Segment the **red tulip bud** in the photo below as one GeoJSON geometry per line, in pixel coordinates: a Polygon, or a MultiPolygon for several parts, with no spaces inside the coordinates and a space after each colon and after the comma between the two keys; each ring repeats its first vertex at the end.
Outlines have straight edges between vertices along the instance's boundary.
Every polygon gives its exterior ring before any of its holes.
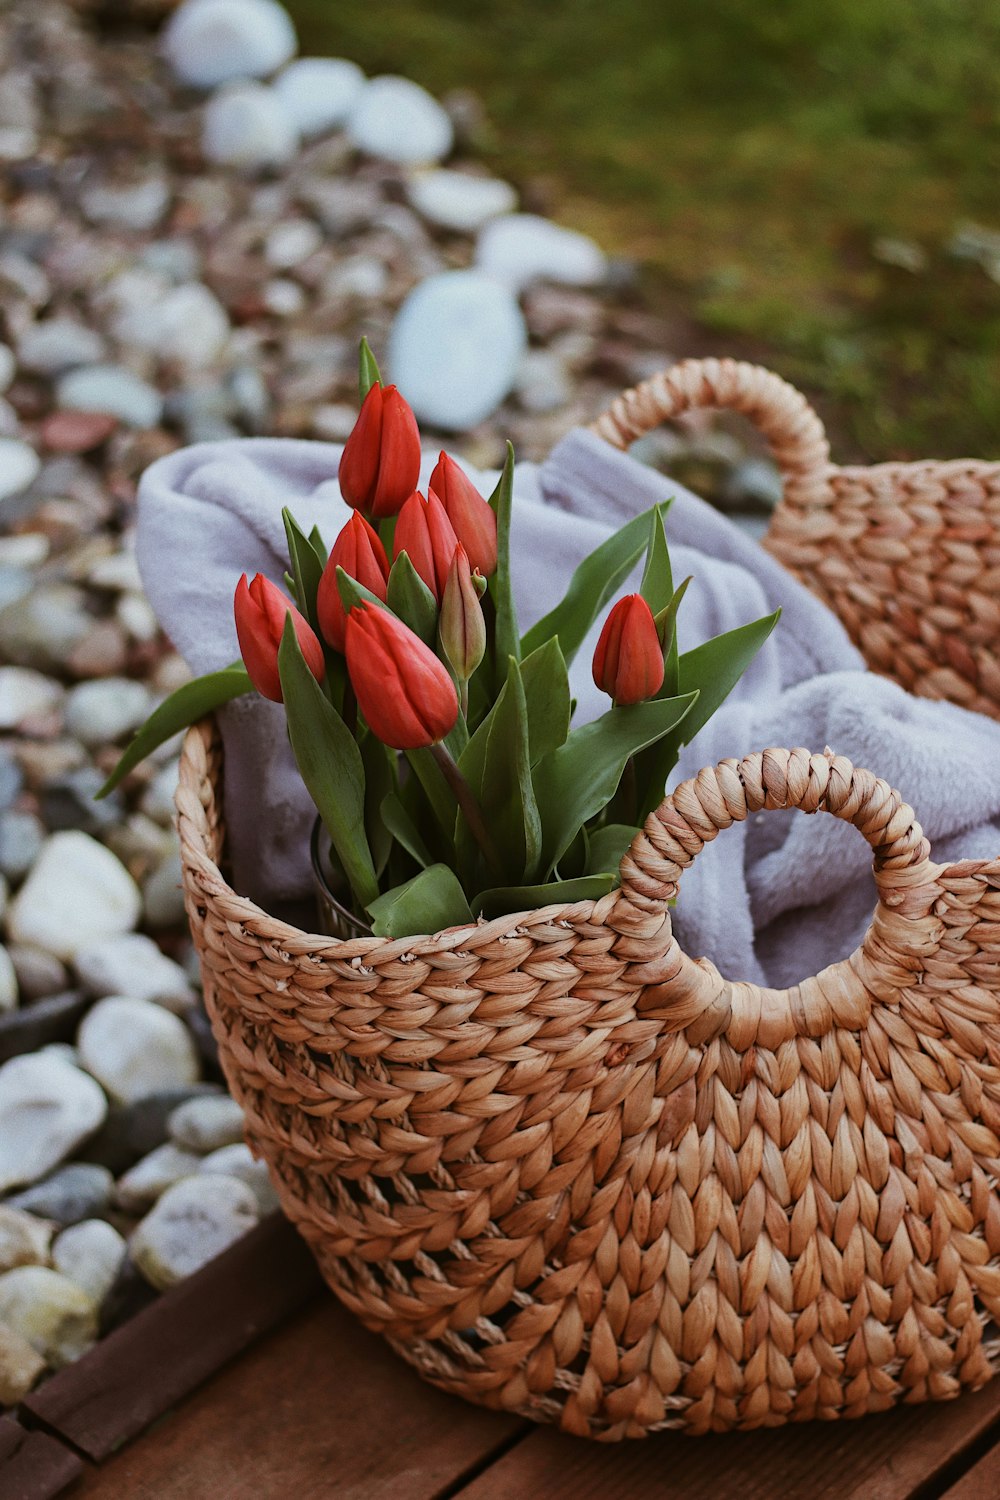
{"type": "Polygon", "coordinates": [[[439,635],[442,648],[456,675],[463,683],[469,680],[483,659],[486,647],[486,626],[478,592],[465,548],[460,544],[456,547],[444,590],[439,621],[439,635]]]}
{"type": "Polygon", "coordinates": [[[407,500],[399,514],[393,539],[394,559],[405,549],[415,570],[440,604],[458,539],[441,502],[434,493],[430,493],[426,501],[415,491],[407,500]]]}
{"type": "Polygon", "coordinates": [[[610,695],[616,705],[634,704],[652,697],[659,691],[664,679],[663,653],[652,612],[640,594],[633,594],[620,599],[612,609],[602,630],[593,658],[593,677],[598,688],[610,695]]]}
{"type": "Polygon", "coordinates": [[[376,737],[388,746],[402,750],[430,746],[442,740],[456,724],[459,703],[454,683],[440,660],[404,623],[389,613],[366,601],[351,609],[347,619],[345,652],[348,671],[361,713],[376,737]]]}
{"type": "Polygon", "coordinates": [[[429,489],[440,499],[458,539],[465,548],[471,567],[486,577],[490,577],[497,567],[497,521],[495,513],[455,461],[442,451],[431,477],[429,489]]]}
{"type": "Polygon", "coordinates": [[[325,664],[322,646],[309,624],[284,593],[258,572],[248,586],[246,573],[242,575],[235,592],[234,609],[237,633],[241,654],[248,673],[259,693],[275,702],[283,701],[277,658],[287,615],[291,614],[297,639],[308,667],[318,682],[324,678],[325,664]]]}
{"type": "Polygon", "coordinates": [[[386,553],[379,536],[359,512],[355,511],[336,539],[319,584],[317,595],[317,614],[321,633],[329,645],[342,652],[344,648],[346,617],[337,582],[338,566],[383,601],[386,601],[389,566],[386,553]]]}
{"type": "Polygon", "coordinates": [[[414,414],[395,386],[383,387],[376,382],[365,397],[358,419],[341,455],[338,477],[343,498],[351,506],[380,519],[397,513],[418,482],[420,463],[420,438],[414,414]]]}

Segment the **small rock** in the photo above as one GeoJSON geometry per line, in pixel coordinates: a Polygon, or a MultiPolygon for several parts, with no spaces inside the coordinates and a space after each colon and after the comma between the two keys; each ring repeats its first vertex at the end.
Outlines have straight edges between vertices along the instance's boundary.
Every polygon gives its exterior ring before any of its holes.
{"type": "Polygon", "coordinates": [[[573,286],[595,286],[603,280],[607,269],[606,258],[595,242],[587,236],[557,225],[538,215],[526,214],[512,214],[490,221],[481,231],[476,248],[476,263],[479,269],[518,290],[540,279],[573,286]]]}
{"type": "Polygon", "coordinates": [[[234,80],[262,78],[276,71],[293,56],[298,43],[290,15],[274,0],[186,0],[173,14],[163,36],[163,49],[172,68],[181,81],[197,88],[211,89],[234,80]]]}
{"type": "Polygon", "coordinates": [[[116,1204],[125,1211],[134,1214],[144,1214],[172,1184],[197,1172],[201,1164],[201,1156],[192,1151],[183,1149],[171,1141],[159,1146],[129,1169],[120,1179],[115,1190],[116,1204]]]}
{"type": "Polygon", "coordinates": [[[47,671],[63,669],[67,657],[82,640],[93,622],[86,609],[86,598],[82,591],[71,585],[56,582],[49,584],[36,586],[28,597],[0,610],[0,653],[19,665],[47,671]]]}
{"type": "Polygon", "coordinates": [[[452,148],[454,136],[452,124],[446,112],[426,90],[409,79],[393,75],[384,75],[370,80],[360,92],[347,121],[348,135],[354,145],[363,152],[396,163],[413,165],[438,162],[448,155],[452,148]]]}
{"type": "Polygon", "coordinates": [[[0,748],[0,810],[9,808],[17,799],[24,785],[24,776],[22,765],[8,750],[0,748]]]}
{"type": "Polygon", "coordinates": [[[39,1353],[50,1367],[59,1368],[77,1359],[95,1343],[98,1334],[97,1307],[93,1299],[80,1287],[57,1272],[41,1266],[20,1266],[0,1276],[0,1321],[19,1334],[39,1353]]]}
{"type": "Polygon", "coordinates": [[[19,338],[17,348],[19,365],[27,372],[53,378],[77,366],[100,363],[105,353],[105,343],[100,334],[91,328],[66,318],[52,318],[30,325],[19,338]]]}
{"type": "Polygon", "coordinates": [[[173,760],[163,767],[148,785],[143,795],[141,806],[143,812],[155,822],[165,827],[172,827],[175,813],[174,797],[177,786],[179,771],[179,761],[173,760]]]}
{"type": "Polygon", "coordinates": [[[15,438],[1,437],[0,442],[0,502],[19,494],[30,486],[39,475],[41,463],[36,451],[28,444],[15,438]]]}
{"type": "Polygon", "coordinates": [[[269,265],[278,270],[289,269],[300,264],[317,251],[323,245],[323,236],[318,226],[310,220],[292,219],[277,224],[268,235],[264,248],[265,259],[269,265]]]}
{"type": "Polygon", "coordinates": [[[75,955],[75,967],[82,982],[95,996],[126,995],[135,1000],[163,1002],[173,1001],[184,1009],[194,1001],[184,969],[162,952],[149,937],[137,932],[82,946],[75,955]]]}
{"type": "MultiPolygon", "coordinates": [[[[8,809],[0,814],[0,872],[7,879],[15,883],[24,877],[38,858],[44,843],[46,831],[39,818],[33,813],[8,809]]],[[[8,932],[12,930],[8,914],[8,932]]]]}
{"type": "Polygon", "coordinates": [[[198,1081],[199,1067],[194,1042],[184,1023],[170,1012],[151,1002],[123,996],[113,996],[99,1001],[84,1019],[77,1037],[82,1063],[118,1100],[130,1101],[152,1093],[198,1081]]]}
{"type": "Polygon", "coordinates": [[[439,227],[455,232],[473,234],[491,219],[515,211],[517,196],[513,186],[499,179],[472,175],[468,173],[444,169],[413,174],[407,186],[409,201],[423,217],[439,227]]]}
{"type": "Polygon", "coordinates": [[[108,440],[118,427],[118,418],[107,413],[77,411],[56,411],[49,414],[42,423],[40,435],[42,444],[51,452],[61,454],[82,454],[91,452],[108,440]]]}
{"type": "Polygon", "coordinates": [[[59,1235],[53,1248],[53,1262],[55,1269],[90,1295],[98,1306],[102,1304],[117,1279],[127,1253],[127,1245],[121,1234],[109,1223],[100,1219],[86,1219],[68,1228],[59,1235]]]}
{"type": "Polygon", "coordinates": [[[275,80],[273,85],[302,137],[306,139],[321,135],[344,125],[365,84],[365,75],[355,63],[346,60],[325,58],[301,58],[290,63],[275,80]]]}
{"type": "Polygon", "coordinates": [[[18,1003],[18,984],[16,972],[7,948],[0,944],[0,1015],[14,1010],[18,1003]]]}
{"type": "Polygon", "coordinates": [[[144,882],[142,888],[144,922],[151,928],[156,931],[183,925],[185,917],[184,893],[182,887],[182,868],[180,854],[175,850],[166,855],[144,882]]]}
{"type": "Polygon", "coordinates": [[[46,561],[52,548],[49,538],[39,532],[26,532],[14,535],[0,537],[0,565],[14,567],[35,568],[46,561]]]}
{"type": "Polygon", "coordinates": [[[198,1171],[207,1175],[222,1174],[244,1182],[254,1194],[261,1217],[278,1209],[279,1201],[270,1179],[266,1164],[262,1161],[255,1160],[248,1145],[241,1141],[217,1149],[200,1162],[198,1171]]]}
{"type": "Polygon", "coordinates": [[[420,284],[405,301],[391,330],[388,363],[395,381],[421,420],[450,432],[469,429],[492,414],[512,388],[527,340],[523,317],[512,292],[489,277],[472,270],[445,272],[420,284]]]}
{"type": "Polygon", "coordinates": [[[52,1225],[33,1215],[8,1204],[0,1204],[0,1272],[5,1272],[19,1265],[44,1265],[49,1263],[49,1252],[53,1231],[52,1225]]]}
{"type": "Polygon", "coordinates": [[[390,272],[383,262],[369,255],[359,254],[347,256],[333,265],[324,279],[322,289],[324,297],[335,300],[377,301],[385,295],[390,281],[390,272]]]}
{"type": "Polygon", "coordinates": [[[135,553],[130,550],[122,550],[97,559],[87,571],[87,580],[92,586],[116,592],[142,591],[142,582],[135,553]]]}
{"type": "Polygon", "coordinates": [[[118,741],[142,724],[152,710],[151,694],[142,682],[118,677],[108,677],[78,684],[67,695],[65,706],[65,722],[68,732],[86,746],[91,747],[118,741]]]}
{"type": "Polygon", "coordinates": [[[39,810],[46,827],[52,832],[64,830],[79,830],[92,835],[97,835],[117,824],[122,818],[124,807],[121,792],[115,791],[100,801],[96,800],[105,778],[94,766],[86,765],[49,781],[40,792],[39,810]]]}
{"type": "Polygon", "coordinates": [[[149,231],[159,223],[170,202],[171,192],[168,182],[160,176],[153,176],[128,185],[96,184],[82,191],[79,202],[84,214],[94,225],[111,225],[116,228],[149,231]]]}
{"type": "Polygon", "coordinates": [[[180,1146],[196,1152],[214,1152],[228,1146],[243,1143],[244,1119],[242,1109],[236,1101],[227,1095],[192,1097],[180,1105],[171,1115],[167,1123],[169,1134],[180,1146]]]}
{"type": "Polygon", "coordinates": [[[518,369],[515,389],[519,402],[525,411],[537,414],[558,410],[569,403],[573,395],[573,388],[564,366],[560,360],[547,350],[527,350],[518,369]]]}
{"type": "MultiPolygon", "coordinates": [[[[64,1166],[42,1181],[10,1198],[9,1202],[19,1208],[63,1226],[71,1225],[104,1212],[109,1205],[114,1184],[112,1174],[105,1167],[91,1163],[73,1162],[64,1166]]],[[[55,1047],[45,1049],[45,1057],[58,1057],[55,1047]]]]}
{"type": "Polygon", "coordinates": [[[66,410],[104,413],[115,417],[127,425],[137,428],[155,427],[159,422],[162,410],[162,397],[156,389],[130,371],[116,365],[91,365],[74,370],[62,377],[57,386],[56,397],[59,405],[66,410]]]}
{"type": "Polygon", "coordinates": [[[29,719],[45,716],[60,704],[64,691],[59,683],[35,670],[13,666],[0,666],[0,729],[7,730],[17,728],[29,719]]]}
{"type": "Polygon", "coordinates": [[[175,361],[188,369],[200,369],[213,363],[222,353],[230,332],[228,316],[215,295],[203,284],[196,282],[172,288],[152,303],[126,309],[114,322],[114,332],[121,342],[163,359],[175,361]]]}
{"type": "Polygon", "coordinates": [[[10,944],[8,951],[15,973],[22,1000],[28,1004],[59,993],[66,989],[69,981],[67,970],[58,958],[40,948],[30,946],[10,944]]]}
{"type": "Polygon", "coordinates": [[[304,291],[296,282],[283,278],[273,278],[266,283],[262,290],[262,302],[265,310],[279,317],[291,317],[301,312],[307,303],[304,291]]]}
{"type": "Polygon", "coordinates": [[[82,638],[66,656],[65,668],[76,677],[94,677],[119,674],[126,665],[128,653],[127,640],[122,626],[115,619],[101,619],[92,623],[82,638]]]}
{"type": "Polygon", "coordinates": [[[46,1361],[21,1334],[4,1323],[0,1323],[0,1408],[17,1405],[30,1391],[46,1367],[46,1361]]]}
{"type": "Polygon", "coordinates": [[[87,944],[130,931],[137,924],[142,904],[137,886],[127,870],[111,852],[82,831],[71,830],[53,834],[44,845],[25,884],[12,903],[8,919],[8,934],[13,941],[38,946],[65,960],[71,960],[77,951],[87,944]]]}
{"type": "Polygon", "coordinates": [[[0,392],[6,391],[12,383],[16,372],[17,364],[13,350],[5,344],[0,343],[0,392]]]}
{"type": "Polygon", "coordinates": [[[107,1112],[107,1102],[101,1088],[85,1073],[58,1058],[41,1054],[27,1054],[10,1059],[0,1069],[0,1192],[19,1184],[36,1182],[101,1125],[107,1112]]]}
{"type": "Polygon", "coordinates": [[[252,171],[285,165],[295,156],[299,143],[297,131],[280,97],[273,89],[258,83],[232,84],[214,96],[205,111],[202,145],[206,158],[213,163],[252,171]]]}
{"type": "Polygon", "coordinates": [[[131,1258],[148,1282],[162,1291],[189,1276],[218,1255],[255,1226],[259,1218],[256,1199],[251,1189],[242,1181],[225,1175],[207,1174],[186,1178],[169,1188],[134,1232],[130,1245],[131,1258]]]}
{"type": "Polygon", "coordinates": [[[87,1144],[84,1150],[87,1158],[106,1166],[118,1176],[139,1160],[167,1140],[167,1121],[177,1107],[189,1098],[220,1094],[221,1090],[217,1084],[203,1083],[151,1094],[128,1104],[113,1105],[102,1128],[87,1144]]]}

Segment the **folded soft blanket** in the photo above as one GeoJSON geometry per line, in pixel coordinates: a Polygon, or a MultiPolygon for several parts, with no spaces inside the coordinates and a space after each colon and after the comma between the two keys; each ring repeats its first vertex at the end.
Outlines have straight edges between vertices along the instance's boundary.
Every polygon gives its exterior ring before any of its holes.
{"type": "MultiPolygon", "coordinates": [[[[1000,855],[1000,724],[950,705],[913,698],[885,679],[870,674],[836,618],[752,541],[698,498],[583,430],[564,438],[544,464],[517,466],[512,541],[518,610],[523,629],[557,603],[576,564],[621,523],[654,503],[674,497],[666,527],[676,579],[694,575],[678,620],[681,650],[782,606],[783,618],[729,700],[684,751],[675,782],[718,760],[775,745],[832,748],[891,782],[913,804],[939,860],[1000,855]]],[[[260,571],[279,584],[286,564],[281,508],[287,504],[307,531],[316,523],[331,542],[349,515],[336,485],[340,448],[317,443],[260,439],[199,445],[159,460],[144,476],[140,492],[138,552],[144,583],[165,630],[197,674],[218,667],[238,656],[232,612],[233,590],[240,573],[260,571]]],[[[727,976],[779,985],[791,983],[849,953],[862,939],[875,901],[869,848],[855,830],[830,818],[768,812],[719,836],[685,876],[674,920],[679,939],[690,956],[708,955],[727,976]]],[[[282,708],[254,696],[236,701],[220,713],[226,753],[225,810],[234,883],[262,904],[309,890],[308,834],[314,812],[290,759],[282,708]]],[[[607,708],[589,675],[599,621],[571,673],[580,722],[607,708]]],[[[497,477],[469,472],[487,494],[497,477]]],[[[434,458],[427,454],[420,482],[425,487],[434,458]]]]}

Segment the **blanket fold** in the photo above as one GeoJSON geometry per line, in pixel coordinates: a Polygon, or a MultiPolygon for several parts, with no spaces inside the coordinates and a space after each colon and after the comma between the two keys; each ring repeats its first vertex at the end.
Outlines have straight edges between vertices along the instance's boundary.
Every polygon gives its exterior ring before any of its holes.
{"type": "MultiPolygon", "coordinates": [[[[948,704],[915,698],[870,672],[835,616],[740,530],[690,492],[582,430],[563,438],[543,465],[520,464],[515,472],[512,548],[516,601],[523,630],[560,599],[574,567],[617,526],[658,501],[674,500],[666,524],[675,579],[693,576],[677,625],[681,650],[782,607],[782,620],[727,702],[684,751],[672,785],[721,759],[772,746],[830,747],[887,780],[914,806],[939,861],[1000,855],[1000,724],[948,704]]],[[[252,439],[199,445],[159,459],[142,477],[137,552],[147,593],[169,637],[196,674],[217,668],[239,655],[231,606],[238,575],[259,571],[280,584],[286,564],[281,508],[287,505],[307,532],[315,524],[330,543],[350,515],[335,483],[340,449],[334,445],[281,439],[252,439]]],[[[875,899],[869,848],[856,831],[832,818],[763,812],[720,835],[685,875],[674,920],[678,939],[692,958],[707,954],[728,977],[778,985],[790,984],[852,952],[865,933],[875,899]]],[[[307,837],[315,814],[290,757],[282,707],[254,696],[234,702],[219,713],[226,754],[225,813],[234,884],[261,904],[301,896],[311,888],[307,837]]],[[[608,707],[589,676],[599,620],[570,673],[581,723],[608,707]]],[[[468,470],[487,494],[498,476],[468,470]]],[[[419,478],[424,489],[435,459],[427,454],[419,478]]],[[[638,571],[621,593],[638,588],[638,571]]]]}

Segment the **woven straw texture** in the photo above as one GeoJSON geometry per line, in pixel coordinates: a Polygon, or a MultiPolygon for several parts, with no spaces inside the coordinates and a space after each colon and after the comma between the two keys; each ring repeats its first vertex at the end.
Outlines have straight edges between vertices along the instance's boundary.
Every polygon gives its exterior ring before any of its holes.
{"type": "MultiPolygon", "coordinates": [[[[774,749],[723,762],[678,788],[649,820],[623,861],[621,887],[600,901],[554,906],[422,939],[334,941],[283,924],[231,890],[221,872],[220,745],[210,722],[188,732],[177,796],[186,899],[224,1069],[283,1202],[340,1298],[434,1383],[470,1399],[609,1440],[675,1427],[697,1432],[860,1415],[906,1401],[947,1398],[987,1382],[1000,1361],[1000,861],[936,865],[913,812],[886,782],[830,753],[774,749]],[[849,820],[872,847],[879,904],[860,950],[787,991],[725,980],[709,960],[686,957],[673,939],[668,907],[683,872],[706,842],[751,813],[788,806],[849,820]]],[[[873,663],[914,687],[997,713],[994,577],[1000,562],[1000,468],[972,463],[833,470],[820,424],[801,396],[773,375],[746,364],[690,361],[622,398],[596,428],[618,445],[691,406],[733,407],[750,415],[769,439],[787,485],[768,545],[839,610],[873,663]]]]}

